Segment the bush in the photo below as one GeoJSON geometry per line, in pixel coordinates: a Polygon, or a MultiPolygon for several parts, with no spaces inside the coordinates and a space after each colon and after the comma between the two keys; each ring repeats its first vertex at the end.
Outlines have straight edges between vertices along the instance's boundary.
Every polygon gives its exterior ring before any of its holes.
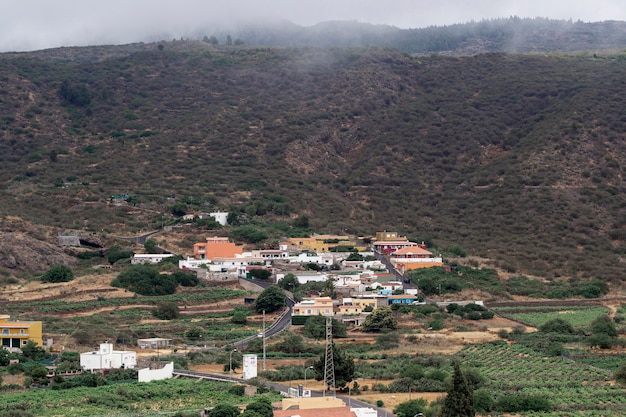
{"type": "Polygon", "coordinates": [[[180,285],[184,287],[192,287],[200,285],[200,281],[195,273],[188,272],[182,271],[177,271],[171,274],[171,275],[176,281],[180,285]]]}
{"type": "Polygon", "coordinates": [[[177,304],[173,302],[160,302],[152,312],[153,316],[159,319],[164,320],[170,320],[178,318],[180,314],[179,309],[177,304]]]}
{"type": "Polygon", "coordinates": [[[557,333],[574,334],[575,330],[571,324],[565,320],[560,318],[557,318],[549,320],[539,327],[539,331],[545,333],[557,333]]]}
{"type": "Polygon", "coordinates": [[[494,405],[494,401],[489,391],[483,388],[484,389],[479,389],[474,391],[473,395],[474,403],[475,410],[480,413],[488,413],[493,409],[494,405]]]}
{"type": "Polygon", "coordinates": [[[241,311],[237,311],[231,316],[230,321],[231,323],[236,324],[243,325],[247,324],[247,315],[246,313],[241,311]]]}
{"type": "Polygon", "coordinates": [[[550,402],[547,398],[535,395],[514,394],[514,393],[498,399],[495,404],[494,409],[498,411],[512,413],[516,413],[528,411],[534,411],[539,412],[543,411],[547,412],[552,410],[552,406],[550,402]]]}
{"type": "Polygon", "coordinates": [[[113,264],[119,260],[129,258],[135,254],[132,250],[123,248],[119,246],[112,246],[108,252],[107,259],[110,264],[113,264]]]}
{"type": "Polygon", "coordinates": [[[63,282],[68,282],[74,280],[74,275],[71,269],[64,265],[55,265],[48,270],[41,278],[42,282],[56,283],[63,282]]]}
{"type": "Polygon", "coordinates": [[[617,381],[616,382],[622,385],[626,385],[626,363],[624,363],[620,365],[620,367],[615,371],[614,375],[614,379],[617,381]]]}
{"type": "Polygon", "coordinates": [[[173,294],[176,290],[178,283],[176,279],[172,275],[166,274],[159,274],[157,269],[149,265],[133,265],[121,273],[111,282],[111,286],[124,288],[142,295],[151,296],[173,294]]]}

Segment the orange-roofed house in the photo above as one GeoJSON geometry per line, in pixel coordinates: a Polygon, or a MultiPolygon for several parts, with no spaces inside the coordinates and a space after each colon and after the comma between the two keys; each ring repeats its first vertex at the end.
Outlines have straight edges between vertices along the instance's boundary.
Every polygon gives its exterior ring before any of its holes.
{"type": "Polygon", "coordinates": [[[211,261],[216,258],[232,258],[243,253],[243,247],[229,241],[228,237],[207,237],[206,242],[204,243],[198,243],[194,244],[194,257],[201,260],[206,259],[211,261]]]}
{"type": "Polygon", "coordinates": [[[438,266],[443,266],[443,262],[441,257],[433,257],[431,252],[427,250],[423,245],[415,245],[417,246],[405,247],[397,250],[391,253],[390,261],[399,272],[403,274],[410,270],[438,266]]]}

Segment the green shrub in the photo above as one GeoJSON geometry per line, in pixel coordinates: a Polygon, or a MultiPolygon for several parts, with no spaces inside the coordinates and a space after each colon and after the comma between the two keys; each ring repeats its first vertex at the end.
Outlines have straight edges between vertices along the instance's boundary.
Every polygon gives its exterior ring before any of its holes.
{"type": "Polygon", "coordinates": [[[152,311],[153,316],[161,320],[170,320],[178,318],[180,315],[179,309],[177,304],[173,302],[160,302],[152,311]]]}
{"type": "Polygon", "coordinates": [[[178,285],[176,278],[169,274],[159,274],[158,270],[151,265],[134,265],[122,272],[111,282],[111,286],[124,288],[142,295],[151,296],[172,294],[175,292],[178,285]]]}
{"type": "Polygon", "coordinates": [[[548,399],[544,397],[536,395],[530,395],[510,393],[508,395],[501,397],[495,402],[494,407],[496,411],[512,413],[516,413],[529,411],[542,412],[547,412],[552,410],[552,405],[548,399]]]}
{"type": "Polygon", "coordinates": [[[63,282],[68,282],[74,280],[74,274],[70,268],[64,265],[55,265],[48,270],[41,278],[42,282],[56,283],[63,282]]]}

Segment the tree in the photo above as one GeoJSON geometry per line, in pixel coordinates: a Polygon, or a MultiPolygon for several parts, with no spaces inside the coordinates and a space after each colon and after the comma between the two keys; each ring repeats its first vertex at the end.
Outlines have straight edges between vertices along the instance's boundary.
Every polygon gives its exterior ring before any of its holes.
{"type": "Polygon", "coordinates": [[[52,283],[67,282],[74,280],[74,275],[71,269],[64,265],[59,264],[52,267],[41,277],[41,282],[48,282],[52,283]]]}
{"type": "Polygon", "coordinates": [[[23,359],[27,362],[30,361],[39,361],[44,359],[48,357],[48,353],[42,348],[37,345],[37,343],[31,340],[27,340],[27,344],[21,347],[23,359]]]}
{"type": "Polygon", "coordinates": [[[244,325],[248,323],[247,319],[247,315],[246,312],[240,311],[235,311],[231,318],[230,317],[230,322],[234,324],[244,325]]]}
{"type": "Polygon", "coordinates": [[[253,411],[257,413],[262,417],[273,417],[273,408],[270,401],[265,398],[262,398],[259,400],[251,403],[247,406],[245,411],[253,411]]]}
{"type": "Polygon", "coordinates": [[[442,407],[440,417],[475,417],[475,412],[473,398],[473,393],[466,380],[460,368],[459,364],[455,361],[453,364],[454,372],[451,386],[445,399],[442,407]]]}
{"type": "Polygon", "coordinates": [[[111,286],[124,288],[142,295],[149,296],[174,294],[178,285],[176,278],[169,274],[159,274],[158,270],[152,266],[143,264],[134,265],[122,272],[111,282],[111,286]]]}
{"type": "Polygon", "coordinates": [[[300,283],[296,275],[289,273],[279,280],[278,279],[277,285],[282,288],[289,291],[293,291],[300,286],[300,283]]]}
{"type": "Polygon", "coordinates": [[[232,45],[233,43],[233,41],[231,35],[227,35],[226,41],[226,45],[232,45]]]}
{"type": "Polygon", "coordinates": [[[305,215],[303,215],[294,219],[292,224],[294,228],[308,229],[310,226],[309,221],[309,217],[305,215]]]}
{"type": "Polygon", "coordinates": [[[270,313],[275,311],[285,306],[286,304],[286,298],[284,293],[279,287],[275,286],[271,286],[266,289],[261,293],[260,293],[255,302],[255,311],[260,312],[265,311],[266,313],[270,313]]]}
{"type": "Polygon", "coordinates": [[[397,328],[397,321],[393,315],[393,313],[391,309],[387,307],[381,307],[375,309],[372,313],[367,316],[362,325],[361,328],[364,332],[378,332],[382,331],[393,330],[397,328]]]}
{"type": "Polygon", "coordinates": [[[147,253],[152,254],[158,253],[158,246],[156,240],[152,239],[147,239],[144,244],[144,249],[147,253]]]}
{"type": "MultiPolygon", "coordinates": [[[[326,316],[316,315],[318,316],[311,316],[307,318],[304,327],[304,332],[305,336],[321,340],[325,338],[326,334],[326,316]]],[[[332,321],[332,329],[333,337],[346,337],[347,333],[346,325],[333,318],[332,321]]]]}
{"type": "Polygon", "coordinates": [[[424,413],[428,403],[427,399],[421,398],[420,399],[412,400],[404,402],[400,404],[394,409],[393,408],[393,413],[397,415],[397,417],[412,417],[416,416],[420,413],[424,413]]]}
{"type": "Polygon", "coordinates": [[[76,85],[78,84],[73,83],[66,79],[61,84],[59,88],[58,92],[61,98],[63,98],[66,102],[79,107],[84,107],[90,104],[91,94],[86,85],[84,84],[76,85]]]}
{"type": "Polygon", "coordinates": [[[176,281],[180,285],[185,287],[189,287],[198,286],[200,283],[200,281],[195,273],[180,270],[172,273],[171,275],[176,281]]]}
{"type": "Polygon", "coordinates": [[[178,318],[180,314],[179,309],[177,304],[173,302],[160,302],[152,312],[153,316],[159,319],[164,320],[170,320],[178,318]]]}
{"type": "Polygon", "coordinates": [[[549,320],[539,327],[539,331],[545,333],[557,333],[574,334],[575,330],[571,324],[567,321],[561,318],[557,318],[549,320]]]}
{"type": "MultiPolygon", "coordinates": [[[[353,380],[355,369],[354,359],[338,347],[333,343],[332,345],[334,369],[335,373],[335,388],[342,389],[353,380]]],[[[324,378],[325,358],[325,352],[314,362],[315,379],[320,381],[324,378]]]]}
{"type": "Polygon", "coordinates": [[[188,207],[184,202],[176,202],[171,208],[171,212],[174,216],[178,217],[182,217],[183,216],[187,213],[188,207]]]}
{"type": "Polygon", "coordinates": [[[123,248],[116,245],[109,248],[108,252],[107,259],[110,264],[113,264],[119,260],[129,258],[134,254],[132,250],[123,248]]]}
{"type": "Polygon", "coordinates": [[[617,337],[618,333],[614,323],[610,317],[606,315],[603,315],[596,318],[591,324],[591,330],[594,335],[600,334],[604,334],[612,338],[617,337]]]}
{"type": "Polygon", "coordinates": [[[251,276],[252,277],[256,279],[266,280],[270,278],[271,276],[271,271],[266,269],[257,268],[255,269],[251,269],[249,272],[251,276]]]}
{"type": "Polygon", "coordinates": [[[10,352],[4,348],[2,347],[0,347],[0,366],[5,367],[3,366],[8,366],[10,362],[10,352]]]}
{"type": "Polygon", "coordinates": [[[240,409],[235,406],[224,404],[218,404],[209,412],[208,417],[238,417],[240,414],[240,409]]]}
{"type": "Polygon", "coordinates": [[[194,326],[190,328],[185,332],[185,337],[191,340],[197,341],[198,340],[202,338],[203,334],[203,330],[202,328],[197,326],[194,326]]]}

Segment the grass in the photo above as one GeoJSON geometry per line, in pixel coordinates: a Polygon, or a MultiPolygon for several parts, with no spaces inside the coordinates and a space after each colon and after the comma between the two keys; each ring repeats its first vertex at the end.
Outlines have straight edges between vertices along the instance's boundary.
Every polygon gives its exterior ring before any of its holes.
{"type": "Polygon", "coordinates": [[[606,315],[609,311],[609,308],[598,306],[553,306],[549,307],[539,307],[535,308],[529,307],[514,309],[503,307],[495,307],[492,309],[501,316],[522,322],[532,326],[539,327],[548,321],[557,318],[563,319],[575,327],[585,327],[591,324],[593,320],[602,315],[606,315]]]}

